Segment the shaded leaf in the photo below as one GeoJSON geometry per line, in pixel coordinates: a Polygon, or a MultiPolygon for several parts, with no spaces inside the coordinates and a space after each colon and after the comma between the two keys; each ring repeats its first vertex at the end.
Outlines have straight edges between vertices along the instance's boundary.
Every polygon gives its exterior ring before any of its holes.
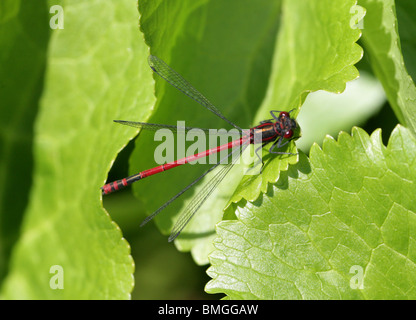
{"type": "MultiPolygon", "coordinates": [[[[401,50],[400,39],[398,31],[398,24],[395,9],[395,4],[393,0],[362,0],[358,2],[363,5],[368,11],[364,22],[363,37],[363,42],[366,52],[370,55],[372,67],[376,76],[382,84],[386,93],[389,102],[397,117],[402,124],[408,126],[414,133],[416,129],[416,88],[412,79],[405,68],[403,56],[401,50]]],[[[403,20],[403,29],[407,28],[406,20],[403,20]]]]}
{"type": "Polygon", "coordinates": [[[3,1],[0,5],[0,119],[1,123],[0,140],[0,257],[0,281],[6,275],[12,247],[17,239],[23,215],[28,202],[30,186],[32,182],[31,175],[33,168],[32,144],[33,136],[33,124],[38,108],[38,103],[42,90],[43,78],[45,69],[46,51],[49,35],[45,1],[33,2],[22,5],[21,1],[3,1]]]}

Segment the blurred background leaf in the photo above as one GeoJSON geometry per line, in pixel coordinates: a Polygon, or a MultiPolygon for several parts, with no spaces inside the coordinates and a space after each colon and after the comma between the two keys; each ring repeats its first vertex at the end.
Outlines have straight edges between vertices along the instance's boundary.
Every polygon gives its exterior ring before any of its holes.
{"type": "MultiPolygon", "coordinates": [[[[367,14],[364,23],[363,44],[371,59],[371,65],[375,75],[382,84],[389,102],[397,117],[402,124],[408,126],[415,134],[416,130],[416,88],[412,78],[408,73],[406,69],[401,47],[399,29],[401,29],[404,39],[410,39],[407,35],[410,30],[415,30],[414,21],[410,22],[406,19],[406,15],[402,14],[403,20],[397,22],[395,0],[361,0],[359,3],[363,5],[367,10],[367,14]]],[[[408,14],[416,12],[416,4],[407,0],[398,0],[399,11],[407,10],[408,14]]],[[[415,41],[413,37],[413,41],[405,43],[406,52],[410,49],[415,47],[415,41]]],[[[413,67],[415,58],[406,58],[406,63],[414,71],[413,67]]]]}

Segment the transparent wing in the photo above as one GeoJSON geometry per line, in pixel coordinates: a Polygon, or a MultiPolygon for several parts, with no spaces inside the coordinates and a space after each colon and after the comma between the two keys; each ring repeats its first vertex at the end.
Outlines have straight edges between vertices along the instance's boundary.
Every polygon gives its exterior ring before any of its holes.
{"type": "Polygon", "coordinates": [[[236,125],[224,116],[212,103],[190,84],[179,74],[165,63],[164,61],[155,56],[150,55],[148,60],[151,68],[156,73],[164,79],[173,86],[215,114],[222,119],[230,124],[237,129],[242,130],[241,128],[236,125]]]}
{"type": "Polygon", "coordinates": [[[118,120],[114,120],[114,122],[121,124],[146,130],[149,130],[156,131],[160,129],[168,129],[175,133],[179,131],[183,131],[187,132],[191,130],[199,130],[208,134],[209,134],[209,129],[200,128],[192,127],[184,127],[173,125],[158,124],[139,122],[130,121],[118,120]]]}
{"type": "MultiPolygon", "coordinates": [[[[203,204],[224,178],[231,169],[239,157],[234,156],[232,160],[218,171],[215,175],[204,187],[191,201],[188,205],[185,210],[178,219],[174,226],[168,239],[169,243],[176,239],[184,228],[203,204]]],[[[247,143],[235,149],[230,153],[223,159],[213,167],[204,174],[204,176],[209,172],[216,168],[218,165],[223,163],[223,162],[234,154],[241,151],[242,154],[249,143],[247,143]]]]}
{"type": "Polygon", "coordinates": [[[199,132],[210,135],[218,135],[237,136],[241,136],[242,134],[246,134],[243,129],[243,133],[240,131],[236,132],[236,130],[224,131],[219,131],[215,129],[211,129],[192,127],[188,127],[172,125],[158,124],[139,122],[119,120],[112,120],[115,122],[120,124],[138,128],[146,130],[156,131],[160,129],[168,129],[174,133],[183,132],[188,132],[193,129],[197,133],[199,132]]]}

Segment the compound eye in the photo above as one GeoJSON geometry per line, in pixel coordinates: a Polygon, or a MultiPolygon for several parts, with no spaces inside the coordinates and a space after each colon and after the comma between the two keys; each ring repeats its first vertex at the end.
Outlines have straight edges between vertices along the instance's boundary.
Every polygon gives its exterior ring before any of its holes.
{"type": "Polygon", "coordinates": [[[290,130],[286,131],[283,137],[286,139],[288,139],[292,137],[293,135],[293,130],[289,129],[290,130]]]}
{"type": "Polygon", "coordinates": [[[290,116],[288,112],[282,111],[281,113],[280,111],[279,117],[285,117],[290,118],[290,116]]]}

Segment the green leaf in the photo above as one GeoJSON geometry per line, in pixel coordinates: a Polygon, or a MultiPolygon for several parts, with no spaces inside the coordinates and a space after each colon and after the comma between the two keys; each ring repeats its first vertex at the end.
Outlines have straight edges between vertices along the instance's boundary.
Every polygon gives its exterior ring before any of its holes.
{"type": "MultiPolygon", "coordinates": [[[[64,13],[64,29],[52,29],[47,56],[47,71],[45,75],[43,93],[35,125],[33,185],[19,240],[13,251],[9,273],[2,287],[3,298],[14,299],[111,299],[129,298],[132,289],[134,268],[129,246],[123,238],[120,230],[112,221],[100,202],[101,187],[111,164],[117,153],[135,133],[131,129],[118,126],[111,121],[122,116],[127,118],[144,117],[150,113],[154,99],[152,92],[153,82],[146,61],[148,49],[140,39],[137,25],[138,15],[134,1],[124,0],[120,1],[92,1],[50,2],[47,6],[48,11],[52,5],[61,5],[64,13]],[[53,285],[60,282],[64,289],[54,289],[53,285]]],[[[22,82],[26,76],[21,73],[22,82]]],[[[56,12],[49,15],[51,19],[56,12]]]]}
{"type": "Polygon", "coordinates": [[[217,225],[218,238],[214,241],[216,249],[210,256],[211,266],[207,273],[213,278],[206,286],[207,292],[214,293],[222,292],[233,299],[414,299],[416,295],[415,289],[416,255],[414,240],[416,233],[416,205],[414,198],[416,191],[416,142],[411,132],[398,125],[391,135],[387,148],[382,143],[380,129],[369,136],[361,129],[354,128],[351,136],[342,132],[337,141],[328,136],[325,140],[322,151],[316,144],[312,147],[309,161],[302,153],[298,163],[282,174],[277,184],[270,186],[266,194],[253,202],[240,203],[244,206],[237,210],[238,221],[224,221],[217,225]]]}
{"type": "MultiPolygon", "coordinates": [[[[393,0],[362,0],[358,2],[363,5],[368,11],[364,22],[363,37],[363,44],[371,59],[371,64],[375,74],[382,84],[386,93],[389,102],[400,122],[408,127],[414,132],[416,132],[416,86],[406,70],[402,53],[398,28],[398,24],[395,11],[395,4],[393,0]]],[[[405,30],[409,26],[404,19],[403,24],[399,26],[405,30]]],[[[409,13],[416,11],[409,0],[409,13]]]]}
{"type": "MultiPolygon", "coordinates": [[[[266,96],[256,117],[257,121],[266,117],[268,110],[277,108],[287,110],[295,109],[293,116],[297,116],[299,108],[310,91],[324,90],[339,93],[345,89],[346,83],[358,77],[358,71],[353,65],[362,58],[362,50],[356,43],[360,36],[360,31],[351,27],[352,14],[358,7],[354,5],[356,1],[345,1],[341,4],[329,1],[315,1],[306,3],[302,1],[283,1],[283,23],[279,31],[272,71],[266,96]]],[[[266,192],[268,183],[273,183],[277,181],[281,172],[287,170],[288,166],[298,161],[297,155],[287,157],[275,157],[265,166],[261,175],[255,176],[245,176],[240,186],[235,192],[231,201],[236,202],[243,198],[249,200],[255,200],[261,192],[266,192]]],[[[296,149],[293,144],[287,152],[296,153],[296,149]]]]}

